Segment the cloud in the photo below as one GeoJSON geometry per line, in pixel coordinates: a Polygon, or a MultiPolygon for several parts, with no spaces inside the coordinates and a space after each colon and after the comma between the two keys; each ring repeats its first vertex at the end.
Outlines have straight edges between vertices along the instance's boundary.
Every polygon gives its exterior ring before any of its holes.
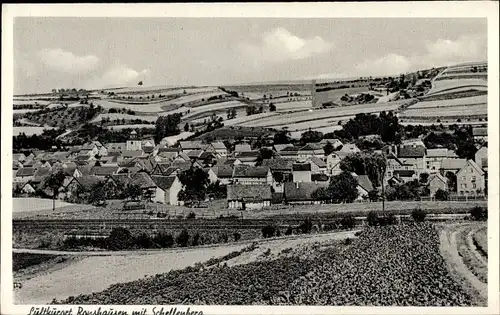
{"type": "Polygon", "coordinates": [[[135,84],[139,81],[143,79],[142,77],[150,72],[149,69],[145,69],[138,71],[131,68],[125,65],[117,63],[104,72],[103,74],[94,78],[90,80],[85,84],[87,88],[105,88],[130,84],[132,83],[135,84]]]}
{"type": "Polygon", "coordinates": [[[99,62],[99,58],[93,55],[79,56],[71,52],[57,48],[55,49],[45,49],[38,52],[38,56],[40,61],[46,66],[54,70],[66,73],[76,74],[87,73],[93,70],[98,66],[99,62]]]}
{"type": "Polygon", "coordinates": [[[466,34],[454,39],[438,39],[435,41],[425,43],[425,50],[423,53],[410,55],[407,56],[391,53],[385,55],[375,59],[368,59],[361,62],[355,67],[357,75],[393,75],[431,67],[452,65],[463,62],[472,61],[481,61],[487,59],[486,52],[486,40],[480,36],[466,34]]]}
{"type": "Polygon", "coordinates": [[[377,59],[369,59],[365,60],[356,66],[355,71],[361,75],[392,75],[401,73],[409,71],[411,67],[412,63],[410,59],[404,56],[396,54],[391,53],[381,57],[377,59]]]}
{"type": "Polygon", "coordinates": [[[252,58],[254,65],[264,62],[283,62],[308,58],[312,56],[327,52],[333,48],[333,43],[326,41],[319,36],[308,38],[301,38],[291,33],[287,30],[283,28],[277,28],[263,34],[257,43],[251,43],[247,41],[240,43],[239,49],[245,58],[252,58]]]}

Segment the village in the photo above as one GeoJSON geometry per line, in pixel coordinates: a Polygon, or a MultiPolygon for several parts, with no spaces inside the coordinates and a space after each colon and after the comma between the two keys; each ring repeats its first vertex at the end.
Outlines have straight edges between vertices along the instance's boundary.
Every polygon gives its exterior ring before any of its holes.
{"type": "MultiPolygon", "coordinates": [[[[100,206],[108,199],[121,199],[135,202],[135,207],[144,208],[146,203],[202,207],[205,202],[215,198],[225,198],[227,208],[243,210],[264,208],[276,204],[316,204],[333,202],[317,193],[318,189],[328,187],[333,178],[343,172],[342,161],[349,157],[367,155],[353,143],[344,143],[338,139],[325,139],[300,146],[289,144],[278,144],[252,149],[252,139],[243,139],[229,149],[223,141],[180,141],[174,144],[165,142],[156,144],[153,138],[139,138],[136,132],[132,130],[127,141],[122,143],[104,143],[93,141],[81,146],[74,146],[65,151],[44,151],[34,150],[27,156],[21,153],[13,154],[13,184],[14,196],[39,196],[54,197],[50,178],[59,173],[64,174],[56,184],[57,190],[55,198],[75,203],[92,203],[100,206]],[[214,191],[208,191],[195,199],[200,202],[195,204],[192,197],[183,199],[179,194],[185,186],[181,180],[181,175],[191,169],[203,170],[207,180],[203,188],[216,187],[214,191]],[[86,198],[84,192],[98,194],[92,198],[86,198]],[[118,186],[123,191],[117,192],[118,186]]],[[[356,194],[351,202],[381,201],[381,190],[416,181],[427,189],[420,196],[429,200],[445,200],[455,198],[484,198],[487,193],[487,147],[479,145],[473,159],[459,158],[455,151],[445,148],[427,149],[422,139],[407,139],[398,145],[390,144],[369,154],[384,156],[384,165],[376,171],[383,173],[383,181],[375,182],[368,175],[371,170],[362,174],[350,173],[356,181],[356,194]]],[[[486,128],[473,128],[474,140],[483,143],[487,142],[486,128]]]]}

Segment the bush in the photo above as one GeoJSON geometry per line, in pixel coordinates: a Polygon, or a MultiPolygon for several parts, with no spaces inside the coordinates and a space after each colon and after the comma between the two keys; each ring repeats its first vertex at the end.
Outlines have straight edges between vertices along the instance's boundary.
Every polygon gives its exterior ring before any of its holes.
{"type": "Polygon", "coordinates": [[[241,234],[239,232],[235,232],[234,234],[233,232],[234,241],[237,242],[241,239],[241,234]]]}
{"type": "Polygon", "coordinates": [[[435,197],[436,200],[444,201],[448,200],[449,192],[441,189],[438,189],[435,193],[434,197],[435,197]]]}
{"type": "Polygon", "coordinates": [[[293,230],[291,226],[289,226],[285,232],[285,235],[291,235],[293,234],[293,230]]]}
{"type": "Polygon", "coordinates": [[[377,226],[379,223],[379,219],[378,214],[374,211],[370,211],[367,216],[367,221],[369,226],[377,226]]]}
{"type": "Polygon", "coordinates": [[[120,227],[112,229],[109,236],[106,241],[107,241],[107,245],[108,249],[113,250],[120,250],[129,249],[133,247],[135,243],[135,240],[131,233],[128,229],[120,227]]]}
{"type": "Polygon", "coordinates": [[[165,232],[160,232],[153,238],[154,242],[158,244],[160,247],[165,248],[172,247],[174,244],[174,240],[171,234],[169,234],[165,232]]]}
{"type": "Polygon", "coordinates": [[[185,229],[183,229],[179,235],[178,235],[176,239],[176,243],[181,247],[185,247],[188,245],[189,239],[189,232],[185,229]]]}
{"type": "Polygon", "coordinates": [[[340,224],[343,228],[347,229],[351,229],[355,227],[355,218],[351,215],[346,215],[340,220],[340,224]]]}
{"type": "Polygon", "coordinates": [[[478,206],[474,206],[469,212],[473,220],[479,221],[483,221],[487,220],[487,208],[482,207],[478,206]]]}
{"type": "Polygon", "coordinates": [[[276,227],[273,225],[268,225],[263,228],[262,229],[262,236],[265,238],[269,238],[274,236],[276,231],[276,227]]]}
{"type": "Polygon", "coordinates": [[[147,249],[152,248],[157,248],[159,247],[148,234],[144,233],[141,233],[136,239],[136,244],[139,248],[143,248],[147,249]]]}
{"type": "Polygon", "coordinates": [[[200,234],[198,233],[196,233],[193,237],[191,244],[192,246],[196,246],[200,245],[200,234]]]}
{"type": "Polygon", "coordinates": [[[299,230],[300,229],[302,233],[307,234],[305,233],[310,233],[312,229],[313,223],[312,225],[312,220],[310,218],[306,218],[303,223],[299,226],[299,230]]]}
{"type": "Polygon", "coordinates": [[[385,215],[379,218],[378,223],[381,226],[393,225],[396,224],[397,221],[395,216],[393,213],[389,213],[391,214],[385,215]]]}
{"type": "Polygon", "coordinates": [[[186,217],[188,219],[194,219],[196,218],[196,214],[195,213],[191,211],[186,217]]]}
{"type": "Polygon", "coordinates": [[[418,209],[416,209],[412,211],[411,215],[414,221],[417,222],[424,222],[425,218],[427,214],[424,210],[418,209]]]}

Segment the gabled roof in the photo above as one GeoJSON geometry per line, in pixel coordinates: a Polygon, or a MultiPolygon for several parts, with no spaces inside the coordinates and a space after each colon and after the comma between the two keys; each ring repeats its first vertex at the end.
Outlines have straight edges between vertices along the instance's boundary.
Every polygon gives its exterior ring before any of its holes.
{"type": "Polygon", "coordinates": [[[327,166],[327,164],[321,159],[316,156],[312,156],[307,159],[318,166],[318,167],[322,168],[326,168],[327,166]]]}
{"type": "Polygon", "coordinates": [[[90,158],[90,156],[86,155],[78,155],[75,159],[78,161],[88,161],[90,158]]]}
{"type": "Polygon", "coordinates": [[[294,163],[292,167],[292,170],[295,171],[311,171],[311,164],[309,163],[294,163]]]}
{"type": "Polygon", "coordinates": [[[158,154],[161,153],[165,152],[174,153],[179,153],[179,148],[175,147],[162,147],[158,149],[158,154]]]}
{"type": "Polygon", "coordinates": [[[155,183],[147,173],[143,172],[137,172],[132,178],[132,182],[142,188],[149,188],[156,187],[156,185],[155,183]]]}
{"type": "Polygon", "coordinates": [[[357,177],[358,183],[358,185],[366,191],[369,192],[373,190],[374,189],[372,183],[368,177],[367,175],[358,175],[357,177]]]}
{"type": "Polygon", "coordinates": [[[20,153],[18,154],[13,154],[12,157],[13,155],[13,160],[16,161],[21,160],[19,159],[24,160],[26,158],[24,154],[20,153]]]}
{"type": "Polygon", "coordinates": [[[174,161],[171,163],[171,167],[175,167],[180,169],[182,170],[186,170],[190,168],[193,164],[189,161],[174,161]]]}
{"type": "Polygon", "coordinates": [[[144,152],[145,153],[147,153],[148,154],[153,152],[154,150],[154,146],[143,146],[142,149],[144,152]]]}
{"type": "Polygon", "coordinates": [[[485,174],[484,173],[484,171],[472,160],[467,160],[466,164],[464,166],[459,172],[459,173],[463,171],[463,170],[467,171],[465,170],[469,167],[472,167],[474,169],[481,175],[485,174]]]}
{"type": "Polygon", "coordinates": [[[427,149],[427,157],[428,157],[435,158],[433,157],[440,158],[444,158],[448,157],[448,149],[446,148],[436,148],[434,149],[427,149]]]}
{"type": "Polygon", "coordinates": [[[202,149],[202,145],[201,141],[179,141],[179,145],[182,149],[183,150],[193,150],[202,149]]]}
{"type": "Polygon", "coordinates": [[[466,164],[466,160],[464,159],[454,159],[446,158],[441,161],[441,164],[440,169],[449,170],[458,170],[463,168],[466,164]]]}
{"type": "Polygon", "coordinates": [[[39,177],[44,176],[49,174],[51,169],[46,167],[42,167],[38,169],[34,174],[34,176],[39,177]]]}
{"type": "Polygon", "coordinates": [[[333,144],[331,145],[336,146],[343,145],[342,141],[341,141],[338,139],[322,139],[320,142],[320,143],[323,147],[328,143],[333,144]]]}
{"type": "Polygon", "coordinates": [[[242,152],[251,151],[251,146],[248,144],[237,144],[235,147],[235,152],[242,152]]]}
{"type": "Polygon", "coordinates": [[[246,158],[257,158],[259,155],[259,151],[255,151],[256,150],[252,151],[246,151],[237,153],[235,156],[237,159],[246,158]]]}
{"type": "Polygon", "coordinates": [[[115,183],[123,185],[125,188],[129,183],[133,182],[132,181],[129,176],[129,174],[112,174],[107,177],[115,182],[115,183]]]}
{"type": "Polygon", "coordinates": [[[275,158],[273,159],[264,159],[262,163],[262,166],[266,166],[270,168],[271,171],[292,171],[292,166],[294,162],[295,161],[291,159],[275,158]]]}
{"type": "Polygon", "coordinates": [[[91,175],[88,175],[84,176],[78,177],[73,180],[75,180],[82,186],[88,188],[90,188],[101,181],[101,179],[99,177],[91,175]]]}
{"type": "Polygon", "coordinates": [[[307,144],[300,148],[299,151],[308,150],[318,151],[322,151],[323,149],[323,147],[318,143],[307,143],[307,144]]]}
{"type": "Polygon", "coordinates": [[[213,153],[209,152],[203,152],[199,157],[199,159],[204,160],[211,159],[215,159],[215,157],[213,153]]]}
{"type": "Polygon", "coordinates": [[[123,142],[118,143],[108,143],[105,145],[106,149],[111,150],[117,150],[121,151],[126,150],[126,144],[125,142],[123,142]]]}
{"type": "Polygon", "coordinates": [[[177,177],[175,176],[159,176],[153,175],[151,177],[154,183],[160,188],[166,191],[170,189],[172,185],[175,181],[177,177]]]}
{"type": "Polygon", "coordinates": [[[233,167],[230,165],[217,165],[211,168],[211,169],[218,178],[232,178],[233,172],[233,167]]]}
{"type": "Polygon", "coordinates": [[[294,146],[289,146],[285,148],[280,151],[280,154],[291,153],[297,153],[299,150],[299,148],[294,146]]]}
{"type": "Polygon", "coordinates": [[[178,154],[176,158],[178,159],[180,158],[186,161],[190,161],[190,159],[188,155],[182,152],[178,154]]]}
{"type": "Polygon", "coordinates": [[[284,182],[284,196],[287,201],[304,201],[315,200],[312,196],[315,191],[320,188],[328,187],[328,182],[321,182],[284,182]]]}
{"type": "Polygon", "coordinates": [[[227,150],[226,146],[225,145],[222,141],[214,141],[213,143],[212,141],[210,145],[216,150],[227,150]]]}
{"type": "Polygon", "coordinates": [[[345,143],[339,151],[340,152],[344,152],[348,153],[359,152],[361,151],[355,144],[351,143],[347,143],[346,145],[345,143]]]}
{"type": "Polygon", "coordinates": [[[204,151],[200,149],[196,150],[193,150],[186,152],[186,154],[190,159],[193,158],[199,158],[204,151]]]}
{"type": "Polygon", "coordinates": [[[229,201],[234,200],[250,202],[257,202],[267,200],[271,200],[272,198],[271,188],[270,185],[264,184],[246,185],[234,184],[227,186],[227,200],[229,201]]]}
{"type": "Polygon", "coordinates": [[[124,150],[122,154],[123,157],[138,157],[142,155],[143,153],[143,151],[141,150],[124,150]]]}
{"type": "Polygon", "coordinates": [[[119,168],[118,166],[94,166],[91,171],[91,174],[97,176],[104,176],[111,175],[117,172],[119,168]]]}
{"type": "Polygon", "coordinates": [[[395,175],[399,175],[401,177],[413,177],[415,173],[415,171],[413,170],[394,170],[393,174],[395,175]]]}
{"type": "Polygon", "coordinates": [[[415,145],[416,146],[410,145],[406,145],[404,146],[400,146],[399,148],[398,157],[401,158],[415,158],[424,157],[426,153],[426,149],[425,146],[421,146],[415,145]]]}
{"type": "Polygon", "coordinates": [[[263,178],[267,177],[270,168],[262,166],[258,167],[253,167],[246,165],[241,164],[243,165],[236,165],[233,170],[233,177],[255,178],[263,178]]]}
{"type": "Polygon", "coordinates": [[[433,181],[438,180],[447,184],[447,179],[439,173],[435,173],[430,175],[428,181],[429,183],[433,181]]]}
{"type": "Polygon", "coordinates": [[[34,176],[34,175],[36,171],[33,167],[22,167],[24,168],[20,168],[16,173],[16,176],[19,177],[30,176],[34,176]]]}
{"type": "Polygon", "coordinates": [[[475,129],[474,127],[472,131],[473,135],[474,136],[488,136],[488,129],[485,127],[476,127],[475,129]]]}
{"type": "Polygon", "coordinates": [[[278,152],[279,152],[288,147],[293,147],[293,144],[275,144],[274,147],[275,151],[278,152]]]}

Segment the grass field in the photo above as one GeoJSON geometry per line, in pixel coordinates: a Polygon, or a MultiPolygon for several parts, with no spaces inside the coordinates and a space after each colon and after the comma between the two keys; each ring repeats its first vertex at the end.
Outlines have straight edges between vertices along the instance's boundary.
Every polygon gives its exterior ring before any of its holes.
{"type": "Polygon", "coordinates": [[[351,94],[365,93],[369,92],[368,87],[355,87],[353,88],[341,89],[331,90],[323,92],[316,92],[316,98],[318,103],[321,104],[331,101],[335,103],[339,103],[341,102],[340,98],[346,94],[350,95],[351,94]]]}
{"type": "Polygon", "coordinates": [[[90,122],[96,123],[100,123],[103,118],[105,119],[109,118],[111,121],[119,119],[125,119],[126,121],[131,120],[139,119],[148,121],[153,122],[157,120],[158,116],[154,115],[148,116],[143,115],[137,116],[139,115],[134,115],[114,113],[102,113],[104,114],[100,114],[90,122]]]}
{"type": "Polygon", "coordinates": [[[456,117],[483,116],[487,115],[488,108],[487,104],[473,104],[469,105],[460,105],[443,107],[421,108],[412,109],[412,108],[406,110],[402,113],[400,115],[401,118],[408,117],[445,117],[449,116],[456,117]]]}
{"type": "Polygon", "coordinates": [[[111,130],[135,129],[140,129],[144,128],[153,129],[155,128],[155,124],[126,124],[124,125],[111,125],[104,127],[111,130]]]}
{"type": "Polygon", "coordinates": [[[466,97],[462,98],[445,100],[433,101],[422,101],[410,106],[408,109],[427,108],[449,107],[458,106],[470,105],[485,104],[487,103],[487,95],[480,95],[478,96],[466,97]]]}
{"type": "Polygon", "coordinates": [[[48,129],[55,129],[52,127],[47,126],[43,127],[39,127],[33,126],[34,127],[28,126],[25,126],[21,127],[13,127],[13,135],[16,136],[21,134],[22,133],[26,134],[26,136],[31,136],[36,134],[39,135],[43,133],[43,130],[48,129]]]}
{"type": "MultiPolygon", "coordinates": [[[[13,217],[16,218],[30,216],[38,214],[43,214],[52,213],[53,199],[31,198],[12,198],[12,207],[13,217]]],[[[56,212],[63,212],[82,211],[93,208],[91,205],[73,204],[61,201],[60,199],[55,201],[56,212]]]]}

